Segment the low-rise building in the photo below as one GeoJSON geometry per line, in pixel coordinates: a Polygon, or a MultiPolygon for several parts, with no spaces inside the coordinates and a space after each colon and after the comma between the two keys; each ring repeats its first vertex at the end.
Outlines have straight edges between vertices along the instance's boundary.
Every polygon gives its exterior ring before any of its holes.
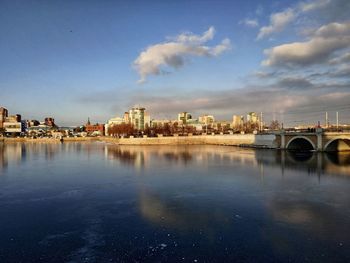
{"type": "Polygon", "coordinates": [[[12,135],[18,135],[25,132],[26,130],[26,122],[24,121],[20,121],[18,122],[4,122],[3,125],[4,130],[5,134],[12,135]]]}
{"type": "Polygon", "coordinates": [[[105,125],[105,134],[106,136],[110,136],[110,134],[109,129],[115,125],[119,125],[123,123],[127,123],[129,122],[125,122],[125,118],[118,117],[114,117],[114,118],[109,119],[107,123],[105,125]]]}
{"type": "Polygon", "coordinates": [[[44,121],[46,123],[44,124],[51,127],[55,127],[56,125],[54,119],[55,118],[50,117],[46,117],[44,121]]]}
{"type": "Polygon", "coordinates": [[[85,129],[85,130],[88,134],[89,135],[102,135],[103,137],[105,130],[105,125],[96,123],[97,124],[92,125],[90,124],[86,124],[85,129]]]}

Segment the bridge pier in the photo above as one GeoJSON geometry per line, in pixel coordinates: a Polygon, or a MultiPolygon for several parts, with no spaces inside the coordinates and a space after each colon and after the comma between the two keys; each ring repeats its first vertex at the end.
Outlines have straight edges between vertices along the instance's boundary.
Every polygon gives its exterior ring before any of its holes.
{"type": "Polygon", "coordinates": [[[317,141],[317,145],[315,150],[318,151],[323,151],[324,149],[323,150],[322,140],[323,132],[322,128],[317,128],[316,131],[317,141]]]}
{"type": "Polygon", "coordinates": [[[280,133],[281,139],[281,143],[280,148],[282,149],[286,149],[285,136],[285,131],[283,130],[282,129],[280,133]]]}

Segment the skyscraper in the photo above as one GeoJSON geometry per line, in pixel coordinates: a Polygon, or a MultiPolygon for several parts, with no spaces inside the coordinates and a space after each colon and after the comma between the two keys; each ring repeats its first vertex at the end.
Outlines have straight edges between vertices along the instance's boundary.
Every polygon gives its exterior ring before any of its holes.
{"type": "Polygon", "coordinates": [[[0,128],[3,128],[3,124],[5,121],[5,120],[8,116],[8,110],[6,108],[0,107],[0,128]]]}
{"type": "Polygon", "coordinates": [[[135,129],[140,130],[144,130],[145,126],[145,108],[137,106],[135,106],[129,111],[129,115],[130,123],[133,124],[135,129]]]}

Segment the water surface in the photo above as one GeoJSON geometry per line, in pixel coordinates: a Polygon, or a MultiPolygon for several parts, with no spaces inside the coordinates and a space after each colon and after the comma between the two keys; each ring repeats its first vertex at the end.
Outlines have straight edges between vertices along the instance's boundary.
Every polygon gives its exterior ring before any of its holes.
{"type": "Polygon", "coordinates": [[[65,143],[61,144],[0,144],[0,262],[350,262],[350,154],[293,154],[271,150],[254,150],[223,146],[118,146],[99,143],[65,143]]]}

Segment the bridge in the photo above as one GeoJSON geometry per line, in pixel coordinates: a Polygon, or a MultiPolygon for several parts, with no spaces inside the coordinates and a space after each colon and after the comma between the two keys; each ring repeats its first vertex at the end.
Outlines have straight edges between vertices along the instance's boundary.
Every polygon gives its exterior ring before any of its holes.
{"type": "Polygon", "coordinates": [[[276,137],[276,143],[278,148],[283,149],[297,151],[324,151],[329,152],[350,151],[350,132],[329,132],[325,131],[321,128],[317,128],[314,132],[300,132],[296,131],[292,132],[288,132],[283,130],[275,133],[276,137]]]}

